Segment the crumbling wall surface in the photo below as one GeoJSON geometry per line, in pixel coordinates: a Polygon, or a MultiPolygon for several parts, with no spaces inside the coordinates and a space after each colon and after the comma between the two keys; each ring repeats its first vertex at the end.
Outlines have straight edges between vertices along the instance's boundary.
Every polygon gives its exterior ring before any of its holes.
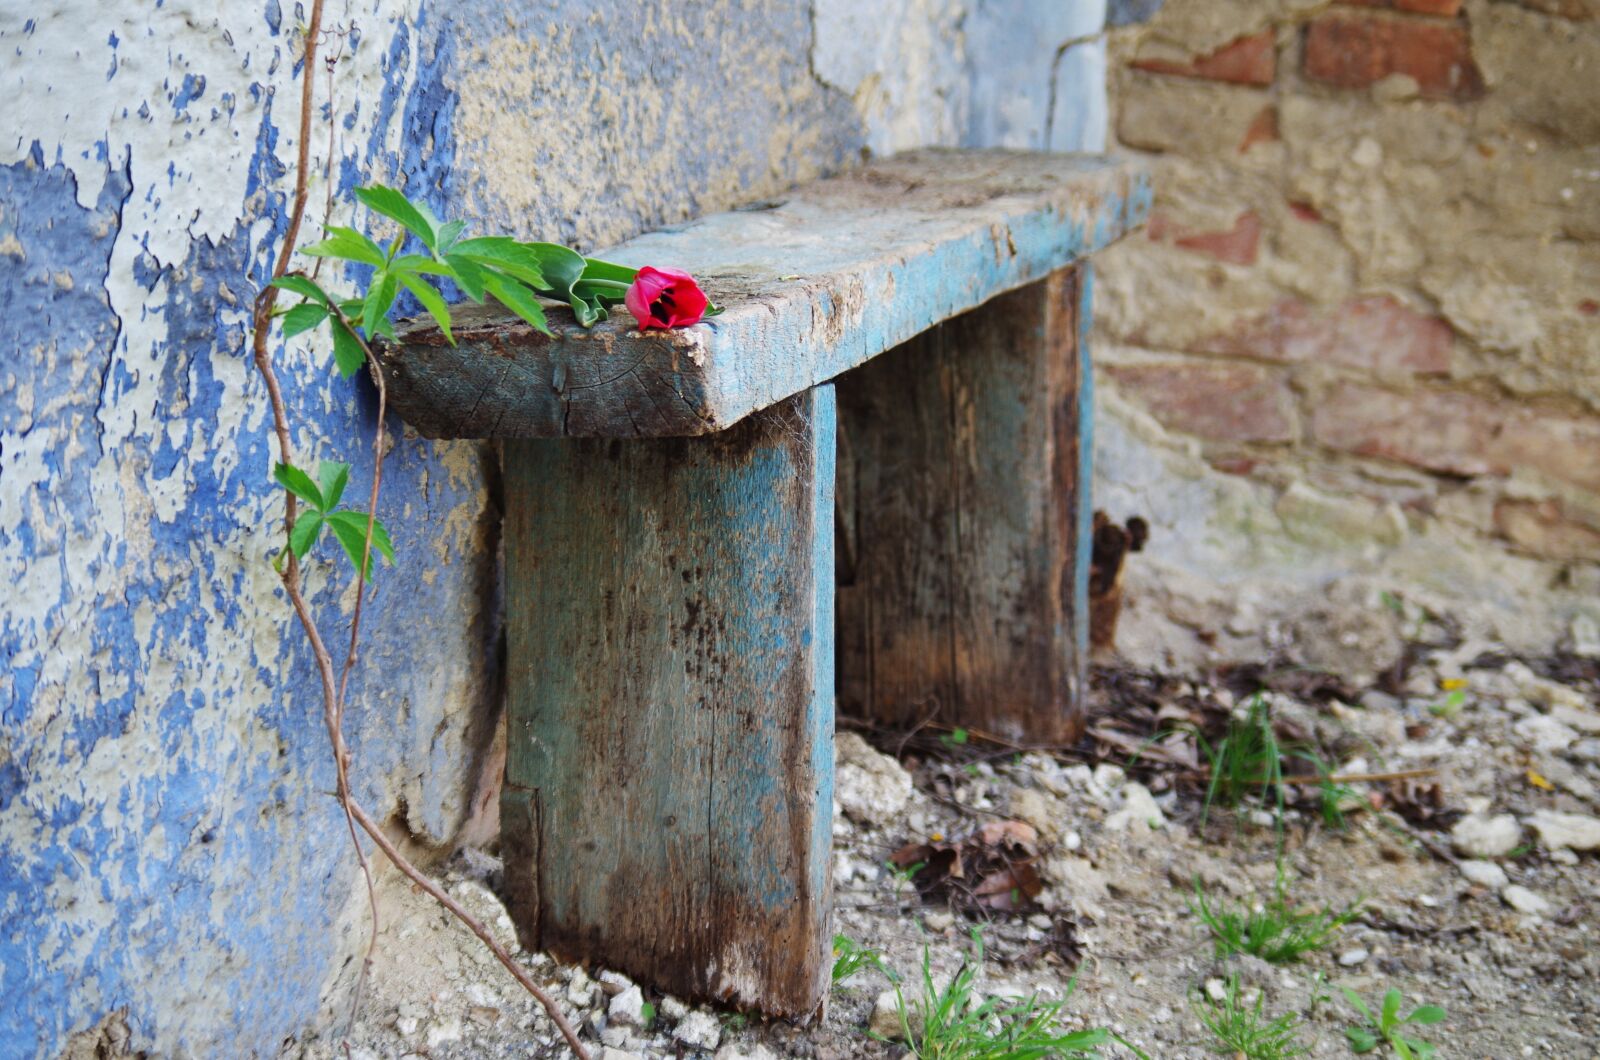
{"type": "Polygon", "coordinates": [[[1596,607],[1600,565],[1600,7],[1584,0],[1170,0],[1133,11],[1112,34],[1112,135],[1119,149],[1148,156],[1156,171],[1157,200],[1148,231],[1103,255],[1096,308],[1102,381],[1099,493],[1112,509],[1135,508],[1156,524],[1139,594],[1222,646],[1271,610],[1289,611],[1340,578],[1501,610],[1500,633],[1521,644],[1554,639],[1577,610],[1596,607]]]}
{"type": "MultiPolygon", "coordinates": [[[[0,12],[0,535],[0,1056],[55,1056],[75,1033],[114,1024],[128,1048],[166,1056],[271,1056],[284,1038],[341,1012],[366,913],[333,788],[312,659],[269,565],[283,539],[266,392],[247,355],[249,310],[284,231],[298,126],[304,6],[273,0],[170,0],[158,5],[69,0],[0,12]]],[[[677,3],[352,0],[329,4],[319,109],[312,137],[307,240],[327,221],[370,225],[349,194],[362,181],[396,183],[440,212],[478,216],[486,227],[595,247],[698,213],[761,198],[875,150],[934,143],[1095,145],[1104,125],[1102,5],[1076,3],[1072,19],[1027,0],[899,0],[898,17],[861,23],[839,0],[687,0],[677,3]]],[[[383,507],[401,562],[378,575],[348,717],[360,798],[399,833],[424,846],[448,845],[468,817],[498,708],[498,460],[482,445],[423,442],[389,421],[383,507]]],[[[339,382],[324,347],[310,336],[273,345],[301,461],[351,460],[353,500],[370,473],[376,397],[367,381],[339,382]]],[[[337,558],[326,546],[309,564],[308,591],[337,652],[353,601],[337,558]]]]}

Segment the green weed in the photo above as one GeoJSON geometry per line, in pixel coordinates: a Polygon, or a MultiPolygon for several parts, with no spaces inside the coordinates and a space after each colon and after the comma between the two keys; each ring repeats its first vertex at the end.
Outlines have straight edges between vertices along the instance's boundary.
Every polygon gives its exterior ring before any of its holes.
{"type": "Polygon", "coordinates": [[[1375,1016],[1371,1008],[1352,990],[1341,986],[1340,990],[1361,1016],[1364,1023],[1344,1029],[1354,1053],[1361,1054],[1370,1052],[1386,1043],[1401,1060],[1430,1060],[1437,1052],[1431,1044],[1402,1032],[1411,1025],[1426,1026],[1440,1023],[1448,1017],[1442,1006],[1419,1005],[1402,1019],[1400,1015],[1403,998],[1400,989],[1392,988],[1385,993],[1379,1013],[1375,1016]]]}
{"type": "Polygon", "coordinates": [[[982,999],[975,990],[976,977],[982,966],[984,953],[980,932],[972,930],[973,951],[947,986],[940,987],[934,980],[925,949],[918,994],[908,1003],[900,977],[874,952],[840,935],[835,938],[834,982],[869,965],[884,974],[894,990],[902,1040],[916,1060],[1037,1060],[1099,1057],[1097,1047],[1114,1039],[1106,1029],[1069,1031],[1061,1025],[1062,1002],[1042,1002],[1037,996],[982,999]]]}
{"type": "Polygon", "coordinates": [[[864,968],[871,967],[881,972],[892,982],[898,982],[898,976],[883,960],[881,954],[841,934],[833,938],[833,952],[836,958],[832,970],[832,981],[835,985],[864,968]]]}
{"type": "Polygon", "coordinates": [[[1258,908],[1247,906],[1232,908],[1213,906],[1196,876],[1191,909],[1210,931],[1218,958],[1235,953],[1250,954],[1274,963],[1289,963],[1299,960],[1303,954],[1324,948],[1343,926],[1359,915],[1360,899],[1336,912],[1331,906],[1315,912],[1293,908],[1287,898],[1283,876],[1280,872],[1271,897],[1258,908]]]}
{"type": "Polygon", "coordinates": [[[1284,1060],[1306,1054],[1310,1049],[1299,1040],[1299,1017],[1291,1013],[1268,1020],[1263,1015],[1264,996],[1258,995],[1253,1008],[1241,1003],[1238,977],[1232,976],[1228,978],[1224,998],[1215,1000],[1198,990],[1191,994],[1190,1003],[1196,1015],[1215,1039],[1211,1047],[1218,1054],[1255,1060],[1284,1060]]]}
{"type": "Polygon", "coordinates": [[[1273,728],[1270,707],[1259,692],[1250,700],[1244,715],[1230,715],[1225,735],[1214,746],[1197,731],[1195,735],[1197,748],[1207,760],[1210,776],[1201,816],[1203,828],[1213,805],[1219,804],[1235,810],[1248,798],[1256,797],[1273,812],[1281,826],[1285,797],[1281,760],[1283,752],[1273,728]]]}

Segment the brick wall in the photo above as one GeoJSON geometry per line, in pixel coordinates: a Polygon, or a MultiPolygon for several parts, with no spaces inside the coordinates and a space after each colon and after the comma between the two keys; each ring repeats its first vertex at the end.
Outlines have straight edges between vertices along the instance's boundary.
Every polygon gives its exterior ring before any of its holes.
{"type": "MultiPolygon", "coordinates": [[[[1147,417],[1159,427],[1140,436],[1198,458],[1186,474],[1243,479],[1245,489],[1216,485],[1208,511],[1186,528],[1223,536],[1225,496],[1265,512],[1242,536],[1295,535],[1282,510],[1286,498],[1321,497],[1341,518],[1335,542],[1390,550],[1362,561],[1377,578],[1393,574],[1394,556],[1436,541],[1467,552],[1531,557],[1555,571],[1548,583],[1595,584],[1600,557],[1600,0],[1169,0],[1111,35],[1112,140],[1115,148],[1148,156],[1157,173],[1157,206],[1145,235],[1106,254],[1100,272],[1097,332],[1111,420],[1147,417]]],[[[1103,482],[1112,499],[1159,509],[1159,492],[1134,493],[1103,482]]],[[[1109,467],[1129,466],[1128,453],[1110,453],[1109,467]]],[[[1213,575],[1229,560],[1225,549],[1212,556],[1213,575]]]]}

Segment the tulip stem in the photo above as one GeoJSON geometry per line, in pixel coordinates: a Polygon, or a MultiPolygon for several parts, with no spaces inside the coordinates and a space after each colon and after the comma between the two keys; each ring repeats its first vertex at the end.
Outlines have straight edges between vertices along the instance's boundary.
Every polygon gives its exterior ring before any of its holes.
{"type": "Polygon", "coordinates": [[[592,287],[602,287],[625,291],[630,288],[631,284],[619,281],[590,278],[584,278],[579,281],[582,285],[592,287]]]}

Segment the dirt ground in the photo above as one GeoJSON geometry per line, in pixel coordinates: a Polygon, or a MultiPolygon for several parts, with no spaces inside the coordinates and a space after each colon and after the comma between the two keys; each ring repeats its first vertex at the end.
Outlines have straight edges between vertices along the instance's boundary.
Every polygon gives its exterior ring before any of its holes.
{"type": "MultiPolygon", "coordinates": [[[[1489,643],[1465,641],[1448,623],[1419,615],[1395,665],[1353,687],[1339,675],[1261,664],[1179,676],[1113,668],[1096,672],[1090,735],[1071,750],[1025,751],[929,726],[912,734],[839,732],[835,867],[836,932],[873,951],[915,985],[924,955],[942,982],[972,953],[975,927],[985,945],[979,992],[1063,1000],[1066,1027],[1108,1027],[1153,1058],[1221,1055],[1196,1016],[1193,1001],[1237,975],[1248,1000],[1261,993],[1266,1014],[1299,1013],[1312,1057],[1353,1055],[1342,1030],[1358,1021],[1337,986],[1348,986],[1373,1003],[1389,988],[1447,1011],[1445,1022],[1416,1030],[1446,1058],[1600,1057],[1600,646],[1520,660],[1489,643]],[[1325,819],[1320,785],[1291,785],[1281,818],[1256,789],[1238,811],[1206,805],[1205,757],[1261,688],[1292,774],[1315,773],[1312,753],[1339,777],[1403,774],[1402,778],[1342,781],[1341,822],[1325,819]],[[1321,949],[1285,965],[1242,954],[1221,958],[1191,907],[1197,881],[1212,903],[1249,905],[1270,898],[1280,862],[1289,899],[1300,908],[1360,904],[1358,914],[1321,949]],[[952,847],[960,847],[964,878],[951,881],[952,847]]],[[[390,894],[378,967],[348,1041],[353,1058],[565,1056],[548,1021],[477,943],[419,894],[390,894]]],[[[903,1046],[868,1036],[887,981],[870,967],[838,982],[821,1026],[800,1027],[685,1005],[643,990],[655,1017],[641,1029],[630,982],[606,972],[558,967],[541,955],[522,955],[581,1023],[596,1057],[836,1058],[904,1056],[903,1046]]],[[[449,888],[512,940],[511,924],[493,893],[500,865],[489,853],[467,850],[448,867],[449,888]]],[[[337,1038],[290,1043],[286,1058],[345,1055],[337,1038]]],[[[1135,1055],[1113,1043],[1102,1056],[1135,1055]]]]}

